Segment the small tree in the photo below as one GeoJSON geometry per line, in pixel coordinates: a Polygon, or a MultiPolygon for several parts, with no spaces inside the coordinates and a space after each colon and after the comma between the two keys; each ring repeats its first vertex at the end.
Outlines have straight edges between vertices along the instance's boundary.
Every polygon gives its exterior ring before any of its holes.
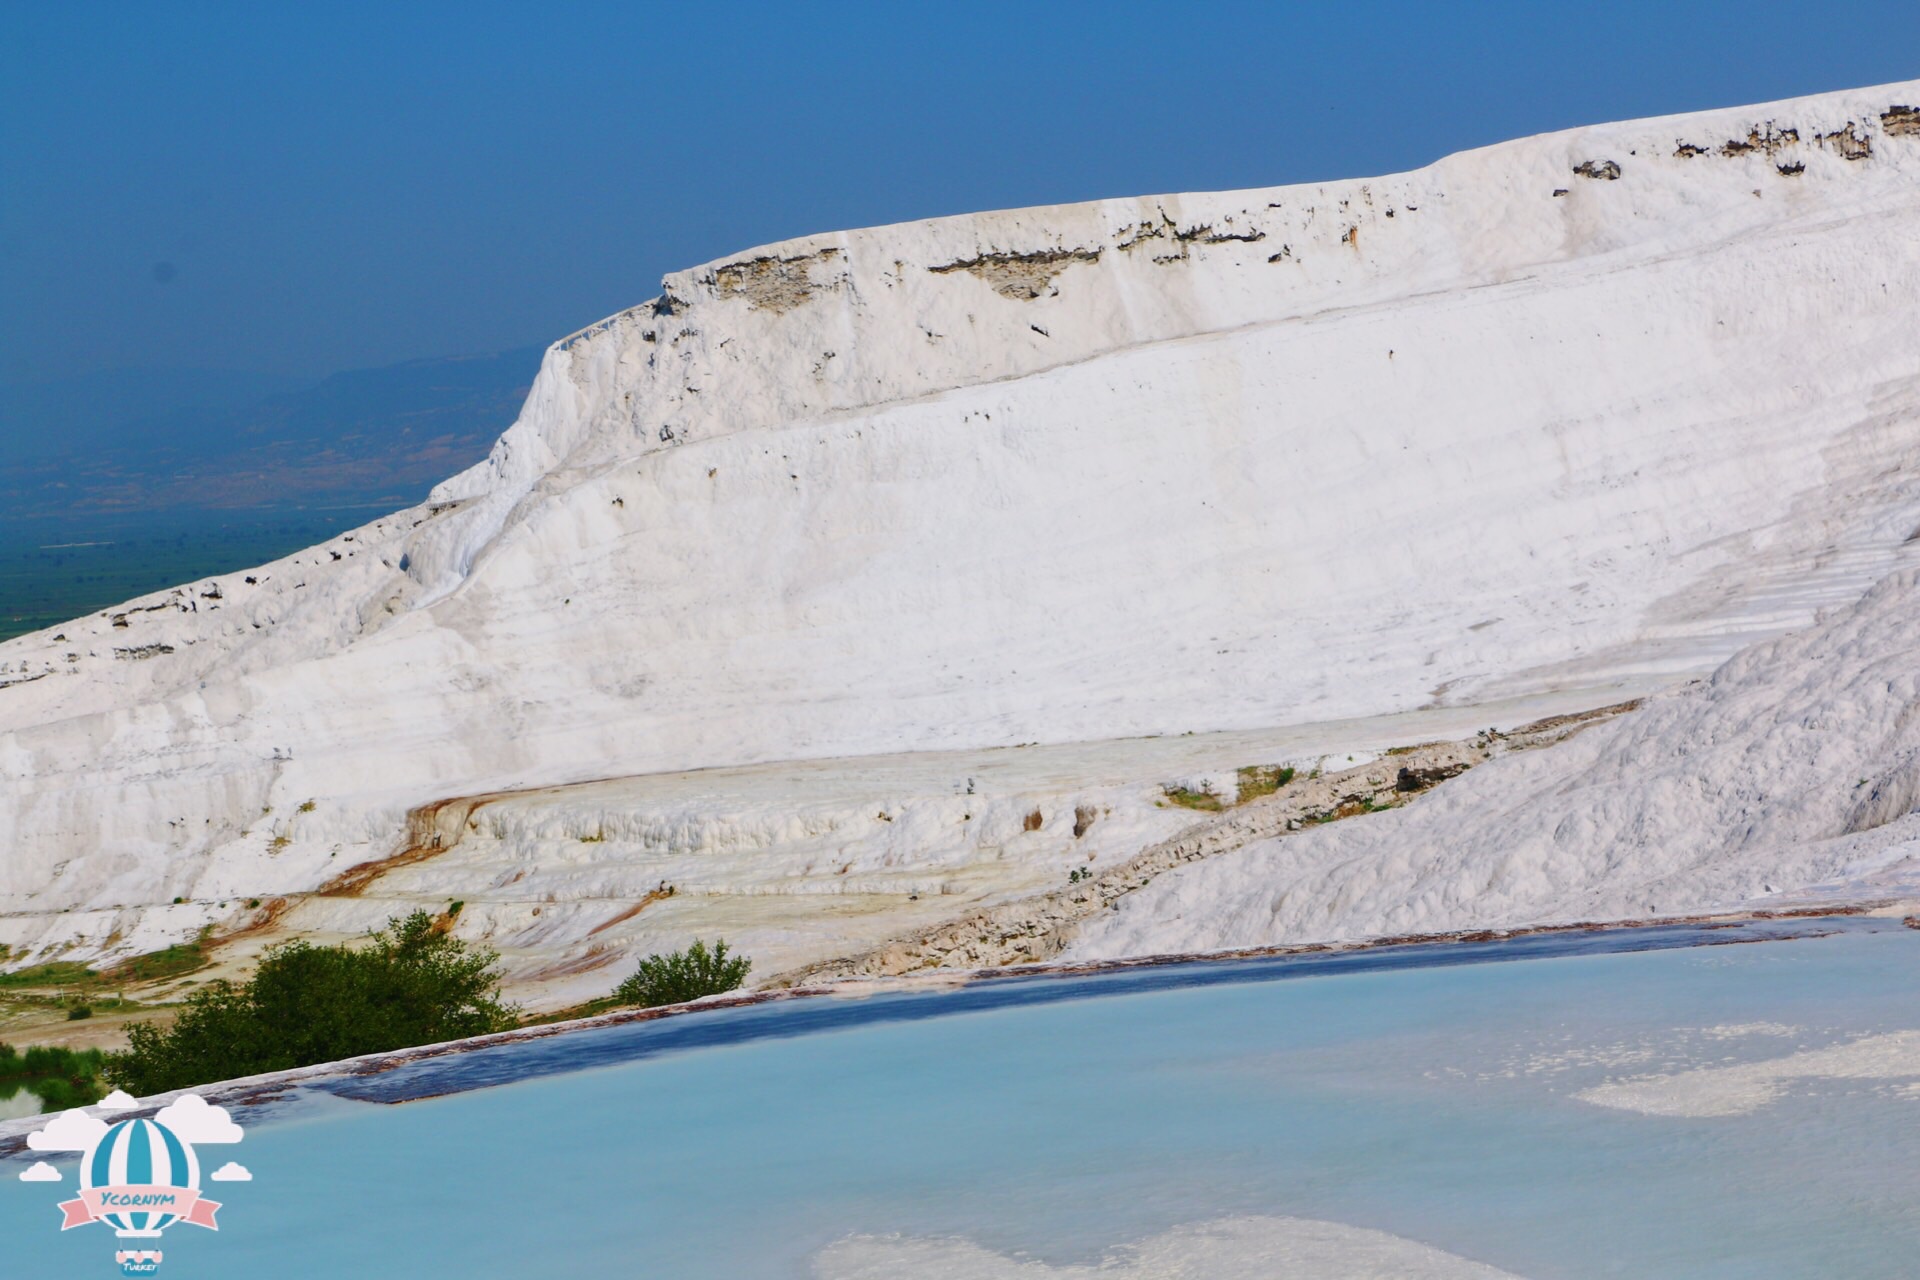
{"type": "Polygon", "coordinates": [[[621,983],[614,993],[615,1000],[621,1004],[648,1007],[679,1003],[736,989],[743,984],[751,963],[748,958],[729,958],[729,945],[719,940],[710,951],[704,942],[696,940],[684,951],[663,955],[656,953],[641,961],[637,972],[621,983]]]}

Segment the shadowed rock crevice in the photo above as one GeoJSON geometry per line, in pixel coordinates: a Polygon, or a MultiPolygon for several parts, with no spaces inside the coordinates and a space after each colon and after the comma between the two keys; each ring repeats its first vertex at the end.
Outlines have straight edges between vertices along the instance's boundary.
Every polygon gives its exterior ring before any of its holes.
{"type": "Polygon", "coordinates": [[[934,274],[948,274],[958,271],[970,273],[986,283],[1002,296],[1017,301],[1029,301],[1040,297],[1051,288],[1053,280],[1068,267],[1076,263],[1093,263],[1099,260],[1101,249],[1077,249],[1042,250],[1022,253],[1002,252],[987,253],[927,269],[934,274]]]}
{"type": "Polygon", "coordinates": [[[1854,124],[1849,121],[1843,128],[1819,136],[1818,140],[1822,146],[1832,149],[1844,159],[1851,161],[1865,160],[1872,156],[1872,144],[1869,138],[1858,133],[1854,124]]]}

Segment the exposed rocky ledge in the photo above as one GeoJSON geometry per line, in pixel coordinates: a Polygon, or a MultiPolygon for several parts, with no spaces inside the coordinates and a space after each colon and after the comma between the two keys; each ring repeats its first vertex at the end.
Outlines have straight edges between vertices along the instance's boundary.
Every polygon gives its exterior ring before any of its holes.
{"type": "Polygon", "coordinates": [[[1172,868],[1311,826],[1390,808],[1501,753],[1557,743],[1588,726],[1639,706],[1638,700],[1541,720],[1504,734],[1490,729],[1466,741],[1430,743],[1397,750],[1351,770],[1293,780],[1273,794],[1248,802],[1151,847],[1118,866],[1057,891],[972,912],[950,923],[899,938],[866,952],[779,974],[760,985],[765,989],[899,975],[930,968],[985,968],[1038,963],[1062,954],[1078,925],[1172,868]]]}

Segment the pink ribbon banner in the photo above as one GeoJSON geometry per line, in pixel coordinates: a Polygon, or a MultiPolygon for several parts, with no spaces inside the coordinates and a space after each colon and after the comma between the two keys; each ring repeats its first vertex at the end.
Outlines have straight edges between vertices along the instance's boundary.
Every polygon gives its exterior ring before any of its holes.
{"type": "Polygon", "coordinates": [[[157,1186],[109,1186],[83,1189],[80,1198],[59,1204],[65,1216],[62,1226],[63,1231],[102,1220],[112,1214],[145,1213],[173,1214],[191,1225],[218,1230],[214,1216],[221,1203],[202,1199],[197,1189],[157,1186]]]}

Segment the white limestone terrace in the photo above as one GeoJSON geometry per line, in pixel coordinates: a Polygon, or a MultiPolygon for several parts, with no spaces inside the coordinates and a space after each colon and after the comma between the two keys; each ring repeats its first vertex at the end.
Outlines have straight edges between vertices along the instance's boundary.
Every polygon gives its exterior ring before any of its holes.
{"type": "Polygon", "coordinates": [[[1710,669],[1739,646],[1799,626],[1914,558],[1920,509],[1920,120],[1917,82],[1744,108],[1569,131],[1453,156],[1408,175],[1248,192],[1154,197],[959,217],[795,240],[668,277],[659,298],[555,345],[520,415],[485,463],[446,482],[427,503],[261,569],[208,580],[0,646],[0,936],[15,962],[145,951],[404,847],[408,810],[450,797],[779,762],[1271,728],[1528,697],[1595,705],[1710,669]]]}
{"type": "Polygon", "coordinates": [[[1920,569],[1890,574],[1856,603],[1803,630],[1744,650],[1707,678],[1651,697],[1639,708],[1547,750],[1511,753],[1484,765],[1406,809],[1250,845],[1163,875],[1088,925],[1066,953],[1075,960],[1300,943],[1352,941],[1399,933],[1648,918],[1742,907],[1761,909],[1920,898],[1920,581],[1920,569]]]}
{"type": "Polygon", "coordinates": [[[1174,783],[1233,803],[1241,791],[1240,769],[1255,762],[1337,773],[1414,738],[1459,740],[1490,724],[1509,727],[1546,709],[1583,707],[1578,694],[1288,728],[953,752],[909,753],[655,774],[463,799],[414,824],[439,841],[430,857],[387,869],[362,889],[303,896],[248,916],[273,923],[222,949],[233,963],[290,934],[327,940],[354,936],[415,908],[439,912],[458,899],[460,933],[499,949],[509,990],[530,1007],[566,1007],[604,995],[639,956],[721,936],[752,960],[755,983],[870,950],[904,932],[935,928],[969,911],[1044,894],[1114,867],[1212,816],[1170,804],[1162,788],[1174,783]]]}

